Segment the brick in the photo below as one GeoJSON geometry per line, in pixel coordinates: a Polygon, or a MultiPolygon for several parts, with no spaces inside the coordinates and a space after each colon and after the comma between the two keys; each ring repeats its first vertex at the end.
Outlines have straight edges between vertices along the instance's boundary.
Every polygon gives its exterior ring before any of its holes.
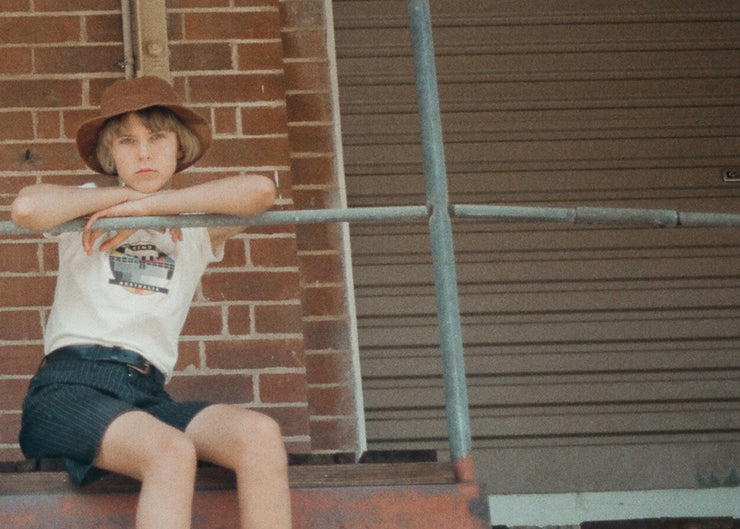
{"type": "Polygon", "coordinates": [[[206,343],[206,362],[209,369],[262,369],[278,367],[287,368],[299,368],[304,367],[303,345],[301,339],[292,339],[256,340],[216,341],[206,343]]]}
{"type": "Polygon", "coordinates": [[[119,12],[114,14],[103,14],[99,15],[93,14],[87,14],[85,17],[85,26],[87,37],[87,42],[92,43],[101,43],[105,42],[114,43],[122,43],[123,37],[123,30],[120,12],[120,1],[118,8],[119,12]]]}
{"type": "MultiPolygon", "coordinates": [[[[280,199],[292,199],[292,189],[293,185],[292,172],[289,170],[277,170],[277,186],[278,194],[280,199]]],[[[290,225],[277,226],[282,233],[294,233],[294,228],[290,225]]]]}
{"type": "Polygon", "coordinates": [[[323,156],[300,158],[293,159],[291,166],[295,185],[326,185],[335,182],[335,176],[334,157],[330,155],[323,156]]]}
{"type": "Polygon", "coordinates": [[[88,170],[87,174],[83,171],[66,174],[51,174],[40,177],[42,182],[69,186],[78,186],[82,184],[92,182],[99,186],[106,186],[117,185],[116,177],[95,173],[88,170]]]}
{"type": "Polygon", "coordinates": [[[30,0],[3,0],[3,7],[5,12],[26,12],[30,11],[30,0]]]}
{"type": "Polygon", "coordinates": [[[269,238],[253,239],[249,241],[250,254],[252,265],[259,267],[296,267],[298,264],[297,255],[297,244],[294,237],[283,237],[279,238],[269,238]]]}
{"type": "Polygon", "coordinates": [[[83,122],[93,118],[98,114],[98,110],[93,108],[81,110],[66,110],[62,112],[63,120],[63,136],[70,139],[76,138],[76,131],[83,122]]]}
{"type": "MultiPolygon", "coordinates": [[[[106,88],[116,81],[124,78],[123,72],[119,78],[91,78],[89,81],[89,101],[92,106],[91,112],[93,115],[97,115],[97,107],[100,105],[101,97],[106,88]]],[[[182,90],[177,90],[178,95],[182,96],[182,90]]],[[[93,117],[92,115],[87,117],[93,117]]]]}
{"type": "Polygon", "coordinates": [[[167,5],[168,9],[197,8],[207,8],[230,7],[230,0],[168,0],[167,5]]]}
{"type": "Polygon", "coordinates": [[[303,298],[303,311],[306,316],[320,316],[335,315],[342,316],[346,315],[346,302],[345,289],[343,285],[340,286],[323,286],[307,288],[303,298]]]}
{"type": "Polygon", "coordinates": [[[252,326],[251,305],[231,305],[228,309],[228,330],[230,335],[240,335],[251,334],[252,330],[252,326]]]}
{"type": "Polygon", "coordinates": [[[294,153],[326,153],[333,152],[334,144],[333,130],[331,126],[327,125],[317,125],[289,124],[288,131],[291,148],[294,153]]]}
{"type": "Polygon", "coordinates": [[[284,68],[283,61],[282,42],[278,40],[271,42],[253,42],[241,44],[237,46],[238,63],[237,68],[242,71],[257,70],[280,70],[284,68]]]}
{"type": "Polygon", "coordinates": [[[75,106],[81,104],[81,81],[65,80],[51,80],[47,79],[42,81],[30,80],[14,80],[0,81],[0,108],[29,107],[54,108],[68,106],[75,106]]]}
{"type": "Polygon", "coordinates": [[[227,273],[207,273],[202,280],[202,288],[205,298],[210,301],[238,300],[269,301],[297,299],[299,292],[297,273],[287,272],[231,272],[227,273]]]}
{"type": "Polygon", "coordinates": [[[342,415],[351,415],[355,412],[354,405],[354,397],[351,386],[331,386],[329,387],[317,387],[309,388],[308,396],[309,408],[311,415],[331,416],[342,415]]]}
{"type": "Polygon", "coordinates": [[[259,305],[254,308],[255,331],[260,334],[275,333],[298,333],[302,332],[302,317],[303,313],[301,305],[259,305]]]}
{"type": "Polygon", "coordinates": [[[32,72],[33,63],[31,50],[28,48],[2,48],[3,59],[0,62],[0,74],[28,74],[32,72]]]}
{"type": "Polygon", "coordinates": [[[173,70],[184,71],[201,71],[232,70],[231,48],[229,44],[225,43],[190,43],[186,42],[180,43],[175,42],[170,45],[171,56],[170,57],[170,65],[173,70]]]}
{"type": "Polygon", "coordinates": [[[183,336],[201,336],[220,335],[223,331],[222,314],[220,306],[194,306],[190,308],[182,333],[183,336]]]}
{"type": "Polygon", "coordinates": [[[214,141],[208,153],[203,159],[201,165],[236,167],[288,166],[289,162],[289,146],[287,137],[277,137],[275,138],[252,138],[245,140],[219,139],[214,141]]]}
{"type": "Polygon", "coordinates": [[[334,224],[318,224],[310,225],[300,225],[296,226],[297,241],[299,252],[306,251],[315,251],[332,250],[340,245],[341,237],[341,232],[338,225],[334,224]]]}
{"type": "Polygon", "coordinates": [[[282,36],[284,57],[293,59],[298,58],[320,57],[324,58],[327,56],[326,39],[326,33],[323,27],[311,27],[295,31],[283,31],[282,36]]]}
{"type": "Polygon", "coordinates": [[[259,394],[261,402],[270,403],[297,402],[306,402],[308,393],[305,374],[277,374],[270,373],[259,375],[259,394]]]}
{"type": "Polygon", "coordinates": [[[42,331],[40,317],[37,310],[22,310],[18,311],[0,311],[0,340],[16,341],[27,340],[40,340],[42,337],[42,331]]]}
{"type": "Polygon", "coordinates": [[[312,419],[310,424],[311,430],[312,451],[329,450],[342,450],[353,451],[356,445],[356,433],[354,419],[350,418],[336,418],[332,419],[312,419]]]}
{"type": "Polygon", "coordinates": [[[43,269],[47,272],[58,271],[59,259],[58,245],[55,243],[42,244],[42,249],[43,269]]]}
{"type": "Polygon", "coordinates": [[[28,387],[29,381],[28,379],[0,379],[0,410],[20,410],[28,387]]]}
{"type": "Polygon", "coordinates": [[[22,307],[44,305],[50,305],[52,300],[55,283],[55,278],[51,277],[23,278],[25,277],[0,277],[0,290],[3,294],[0,306],[7,307],[22,307]]]}
{"type": "Polygon", "coordinates": [[[42,16],[34,16],[6,17],[0,16],[0,32],[3,36],[3,44],[42,44],[68,42],[79,42],[81,38],[79,16],[56,16],[52,17],[42,16]]]}
{"type": "Polygon", "coordinates": [[[0,128],[3,140],[17,140],[21,139],[25,140],[32,139],[34,134],[33,127],[33,120],[30,112],[10,112],[6,113],[0,113],[0,128]]]}
{"type": "Polygon", "coordinates": [[[7,447],[0,448],[0,461],[15,462],[24,460],[24,457],[20,449],[17,444],[11,447],[7,447]]]}
{"type": "Polygon", "coordinates": [[[243,239],[232,238],[226,241],[224,251],[224,259],[217,265],[220,267],[243,267],[247,262],[245,245],[249,243],[243,239]]]}
{"type": "Polygon", "coordinates": [[[301,254],[300,259],[301,283],[337,283],[344,281],[342,261],[340,256],[336,254],[301,254]]]}
{"type": "Polygon", "coordinates": [[[242,124],[242,130],[244,134],[249,135],[276,134],[287,134],[288,125],[287,118],[287,110],[283,105],[276,107],[248,107],[240,109],[242,124]]]}
{"type": "Polygon", "coordinates": [[[0,272],[29,272],[38,271],[38,264],[37,245],[33,243],[19,243],[11,245],[0,244],[0,272]]]}
{"type": "MultiPolygon", "coordinates": [[[[329,121],[333,118],[329,99],[326,93],[296,93],[287,96],[288,119],[292,122],[306,122],[329,121]]],[[[292,85],[289,85],[292,89],[296,88],[292,85]]]]}
{"type": "Polygon", "coordinates": [[[238,11],[236,12],[197,12],[184,14],[184,26],[187,39],[193,40],[262,39],[280,39],[280,23],[278,11],[238,11]]]}
{"type": "Polygon", "coordinates": [[[281,432],[283,436],[307,436],[309,433],[309,414],[307,406],[296,406],[292,405],[290,406],[250,407],[250,409],[260,412],[271,417],[278,422],[281,428],[281,432]]]}
{"type": "Polygon", "coordinates": [[[12,201],[17,193],[25,186],[33,184],[36,180],[35,178],[21,175],[22,176],[17,176],[0,178],[0,197],[4,197],[9,198],[8,203],[12,201]]]}
{"type": "Polygon", "coordinates": [[[37,137],[41,139],[58,139],[62,138],[62,122],[60,112],[56,111],[41,111],[37,113],[37,137]]]}
{"type": "Polygon", "coordinates": [[[61,170],[70,171],[82,169],[83,165],[77,153],[75,145],[71,142],[56,142],[54,143],[42,143],[31,145],[6,145],[0,144],[0,160],[8,170],[21,172],[34,171],[46,171],[61,170]]]}
{"type": "Polygon", "coordinates": [[[241,375],[237,374],[227,375],[208,375],[200,374],[195,376],[175,374],[167,386],[167,389],[175,400],[201,400],[231,404],[240,404],[249,403],[255,401],[253,379],[251,375],[241,375]]]}
{"type": "Polygon", "coordinates": [[[237,125],[237,116],[239,109],[235,107],[223,107],[215,108],[213,113],[214,117],[212,123],[216,134],[228,134],[232,135],[236,134],[238,130],[237,125]]]}
{"type": "Polygon", "coordinates": [[[224,76],[209,76],[201,75],[189,77],[190,97],[194,103],[209,103],[218,100],[221,104],[228,103],[236,103],[266,101],[284,101],[285,91],[283,75],[275,73],[254,73],[224,76]]]}
{"type": "Polygon", "coordinates": [[[33,375],[36,371],[43,356],[43,347],[40,343],[37,345],[10,345],[0,346],[0,373],[7,375],[33,375]]]}
{"type": "Polygon", "coordinates": [[[13,444],[18,443],[18,437],[20,429],[21,417],[21,413],[7,413],[5,414],[0,414],[0,444],[13,444]]]}
{"type": "Polygon", "coordinates": [[[52,11],[56,12],[61,11],[69,11],[74,12],[84,10],[117,10],[120,12],[120,0],[34,0],[34,6],[35,10],[41,12],[52,11]]]}
{"type": "Polygon", "coordinates": [[[297,209],[320,209],[331,208],[335,201],[335,190],[330,188],[318,189],[294,189],[294,201],[297,209]]]}
{"type": "Polygon", "coordinates": [[[324,384],[351,383],[352,373],[352,364],[349,351],[335,351],[337,352],[319,353],[310,353],[306,354],[306,366],[309,384],[324,384]]]}
{"type": "MultiPolygon", "coordinates": [[[[293,90],[320,91],[328,93],[330,86],[329,82],[330,78],[327,60],[312,60],[303,62],[286,62],[285,71],[286,84],[293,90]]],[[[328,96],[324,93],[324,97],[328,100],[328,96]]]]}
{"type": "Polygon", "coordinates": [[[277,8],[280,0],[234,0],[235,7],[257,7],[261,6],[277,8]]]}
{"type": "Polygon", "coordinates": [[[35,69],[38,74],[89,73],[92,72],[116,72],[121,70],[119,65],[124,58],[123,46],[119,44],[114,46],[69,46],[37,49],[35,53],[35,69]]]}
{"type": "Polygon", "coordinates": [[[178,345],[178,359],[175,367],[175,371],[182,371],[192,367],[199,368],[201,367],[200,354],[200,347],[198,341],[185,341],[181,340],[178,345]]]}
{"type": "Polygon", "coordinates": [[[286,28],[293,28],[308,27],[325,26],[323,7],[323,2],[316,0],[286,0],[281,3],[282,26],[286,28]]]}
{"type": "Polygon", "coordinates": [[[343,349],[349,349],[349,334],[347,328],[347,322],[341,319],[339,320],[324,320],[304,322],[304,337],[306,350],[320,350],[343,349]]]}

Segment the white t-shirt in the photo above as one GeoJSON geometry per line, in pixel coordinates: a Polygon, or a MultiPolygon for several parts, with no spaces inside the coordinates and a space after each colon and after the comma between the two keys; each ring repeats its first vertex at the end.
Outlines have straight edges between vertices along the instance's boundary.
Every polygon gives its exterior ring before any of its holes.
{"type": "Polygon", "coordinates": [[[54,301],[45,331],[45,354],[66,345],[93,344],[122,347],[140,353],[170,379],[177,359],[178,340],[194,294],[207,264],[223,259],[223,247],[214,255],[207,228],[182,228],[183,241],[173,242],[169,233],[160,233],[155,230],[138,230],[114,250],[101,252],[96,249],[107,237],[99,237],[91,257],[83,251],[80,232],[71,232],[52,237],[59,242],[59,270],[54,301]]]}

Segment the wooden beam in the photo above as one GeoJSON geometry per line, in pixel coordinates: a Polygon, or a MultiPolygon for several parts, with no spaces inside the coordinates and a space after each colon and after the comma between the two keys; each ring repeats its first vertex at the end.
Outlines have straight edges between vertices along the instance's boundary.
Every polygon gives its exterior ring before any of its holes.
{"type": "MultiPolygon", "coordinates": [[[[386,463],[307,465],[299,465],[288,468],[291,488],[374,486],[447,485],[456,483],[455,470],[453,463],[422,462],[402,463],[386,463]]],[[[123,476],[110,474],[87,486],[79,487],[73,483],[65,471],[0,472],[0,495],[25,494],[34,493],[50,495],[64,493],[122,493],[139,491],[139,482],[123,476]]],[[[234,489],[235,485],[233,472],[217,467],[203,467],[198,469],[196,489],[201,491],[234,489]]]]}

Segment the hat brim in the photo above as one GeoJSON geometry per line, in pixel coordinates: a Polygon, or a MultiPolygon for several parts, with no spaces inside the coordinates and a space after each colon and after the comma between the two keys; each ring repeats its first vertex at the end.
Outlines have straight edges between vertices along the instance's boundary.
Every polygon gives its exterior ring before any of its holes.
{"type": "Polygon", "coordinates": [[[77,149],[82,159],[89,168],[98,173],[108,174],[101,165],[97,156],[97,146],[100,133],[106,121],[114,117],[152,107],[164,107],[175,113],[183,123],[195,134],[199,141],[200,148],[196,156],[186,162],[179,162],[175,172],[179,172],[191,166],[203,156],[209,147],[212,139],[210,124],[205,118],[190,108],[168,98],[165,100],[151,101],[151,99],[139,102],[131,101],[118,106],[115,111],[104,112],[100,115],[84,122],[79,126],[76,136],[77,149]]]}

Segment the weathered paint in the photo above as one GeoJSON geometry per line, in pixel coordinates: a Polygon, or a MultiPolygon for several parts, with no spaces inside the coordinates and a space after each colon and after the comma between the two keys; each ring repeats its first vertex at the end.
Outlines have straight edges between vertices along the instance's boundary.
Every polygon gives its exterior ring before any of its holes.
{"type": "MultiPolygon", "coordinates": [[[[487,498],[481,487],[472,483],[448,485],[313,488],[293,489],[292,494],[294,529],[368,529],[372,528],[395,529],[491,529],[487,498]]],[[[0,517],[3,529],[51,529],[73,527],[77,529],[110,529],[133,528],[137,497],[136,493],[81,494],[39,494],[9,495],[0,497],[0,517]]],[[[193,529],[225,529],[239,526],[235,490],[221,491],[201,491],[196,494],[193,507],[193,529]]]]}

